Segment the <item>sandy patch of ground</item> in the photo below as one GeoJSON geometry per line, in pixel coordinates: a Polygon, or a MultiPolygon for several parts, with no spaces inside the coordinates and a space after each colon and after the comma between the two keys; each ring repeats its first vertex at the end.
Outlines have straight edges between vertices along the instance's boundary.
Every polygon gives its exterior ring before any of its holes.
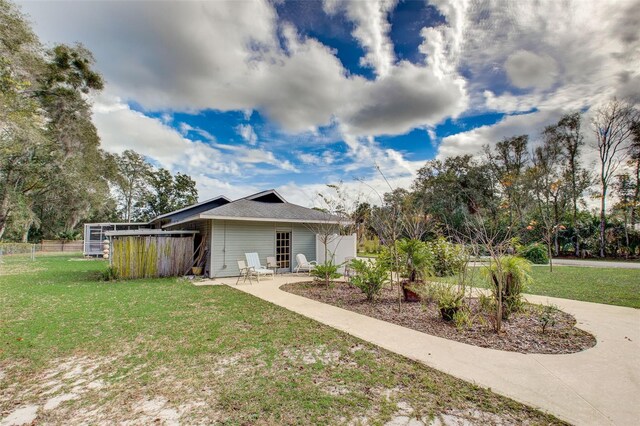
{"type": "Polygon", "coordinates": [[[300,349],[295,349],[291,350],[287,349],[283,351],[282,356],[287,359],[294,362],[301,362],[306,365],[312,364],[319,362],[324,365],[329,365],[337,363],[340,359],[341,355],[341,351],[328,351],[325,345],[320,345],[314,348],[300,349]]]}
{"type": "Polygon", "coordinates": [[[0,426],[16,426],[20,425],[31,424],[35,420],[37,416],[37,412],[39,408],[37,405],[29,405],[18,408],[0,421],[0,426]]]}
{"type": "MultiPolygon", "coordinates": [[[[20,377],[19,381],[10,382],[0,393],[0,426],[40,424],[77,424],[110,425],[116,423],[126,425],[145,425],[152,424],[175,425],[182,423],[188,424],[206,419],[206,423],[214,422],[220,415],[210,408],[218,392],[213,387],[209,392],[176,380],[170,368],[157,368],[151,371],[145,370],[145,365],[138,365],[122,370],[127,361],[122,357],[100,357],[74,356],[64,359],[52,360],[49,367],[29,377],[20,377]],[[145,374],[153,378],[149,384],[140,383],[145,374]]],[[[242,371],[245,366],[242,361],[246,354],[237,354],[227,357],[218,357],[211,365],[212,373],[224,375],[230,368],[239,366],[242,371]]],[[[7,369],[5,374],[7,380],[11,375],[11,370],[7,369]]]]}

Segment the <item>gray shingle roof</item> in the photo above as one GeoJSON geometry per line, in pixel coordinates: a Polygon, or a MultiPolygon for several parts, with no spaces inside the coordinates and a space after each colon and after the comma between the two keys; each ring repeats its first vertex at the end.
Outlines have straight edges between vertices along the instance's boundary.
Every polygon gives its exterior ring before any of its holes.
{"type": "Polygon", "coordinates": [[[281,221],[310,222],[330,222],[339,223],[344,222],[344,219],[324,212],[285,202],[283,203],[268,203],[255,201],[244,199],[240,199],[227,204],[207,211],[200,214],[200,218],[249,219],[281,221]]]}

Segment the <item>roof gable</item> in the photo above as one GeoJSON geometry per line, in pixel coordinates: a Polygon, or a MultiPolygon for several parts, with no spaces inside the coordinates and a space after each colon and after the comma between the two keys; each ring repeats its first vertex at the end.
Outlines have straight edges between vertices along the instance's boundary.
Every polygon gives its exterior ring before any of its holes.
{"type": "Polygon", "coordinates": [[[288,203],[276,190],[272,189],[253,194],[242,199],[242,200],[246,200],[259,202],[266,203],[288,203]]]}

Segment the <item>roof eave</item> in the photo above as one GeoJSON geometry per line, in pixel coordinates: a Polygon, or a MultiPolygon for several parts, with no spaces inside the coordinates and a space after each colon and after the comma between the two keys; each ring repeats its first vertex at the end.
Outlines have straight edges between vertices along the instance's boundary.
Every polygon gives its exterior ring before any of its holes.
{"type": "Polygon", "coordinates": [[[344,224],[346,225],[354,223],[351,221],[329,220],[314,220],[302,219],[280,218],[267,218],[245,217],[232,217],[226,216],[210,215],[200,214],[198,218],[203,219],[222,220],[245,221],[269,222],[288,223],[298,223],[321,224],[333,224],[337,225],[344,224]]]}
{"type": "Polygon", "coordinates": [[[168,228],[186,223],[201,219],[204,219],[200,217],[202,215],[194,215],[180,221],[174,222],[169,223],[162,226],[162,229],[168,228]]]}

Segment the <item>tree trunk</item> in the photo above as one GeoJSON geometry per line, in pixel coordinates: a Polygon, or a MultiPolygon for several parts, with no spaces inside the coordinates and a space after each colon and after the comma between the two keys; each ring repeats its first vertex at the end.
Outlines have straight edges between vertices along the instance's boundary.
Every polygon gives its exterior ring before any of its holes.
{"type": "Polygon", "coordinates": [[[9,213],[10,210],[9,205],[9,197],[5,188],[5,191],[0,202],[0,238],[1,240],[5,231],[9,213]]]}
{"type": "Polygon", "coordinates": [[[23,228],[23,232],[21,240],[22,243],[27,243],[28,241],[29,232],[31,227],[31,222],[30,222],[23,228]]]}
{"type": "Polygon", "coordinates": [[[604,258],[605,254],[605,237],[606,219],[606,215],[605,211],[606,207],[606,198],[607,190],[606,186],[603,186],[602,191],[600,219],[600,257],[604,258]]]}
{"type": "Polygon", "coordinates": [[[635,169],[636,177],[635,188],[633,201],[632,205],[630,221],[632,229],[635,229],[636,219],[636,210],[638,207],[638,203],[640,203],[640,160],[636,160],[636,171],[635,169]]]}
{"type": "Polygon", "coordinates": [[[572,194],[571,193],[573,210],[572,213],[572,227],[574,231],[575,235],[575,256],[578,257],[580,256],[580,236],[577,227],[578,203],[577,185],[576,180],[577,169],[576,165],[577,147],[576,149],[576,155],[572,154],[570,159],[572,194]]]}
{"type": "MultiPolygon", "coordinates": [[[[549,243],[548,247],[548,251],[549,263],[550,273],[554,272],[553,271],[553,266],[551,246],[549,243]]],[[[557,238],[557,233],[556,236],[557,238]]]]}
{"type": "Polygon", "coordinates": [[[630,245],[628,227],[628,216],[627,211],[625,206],[624,220],[624,224],[625,242],[626,245],[625,256],[628,260],[629,257],[630,251],[630,245]]]}

